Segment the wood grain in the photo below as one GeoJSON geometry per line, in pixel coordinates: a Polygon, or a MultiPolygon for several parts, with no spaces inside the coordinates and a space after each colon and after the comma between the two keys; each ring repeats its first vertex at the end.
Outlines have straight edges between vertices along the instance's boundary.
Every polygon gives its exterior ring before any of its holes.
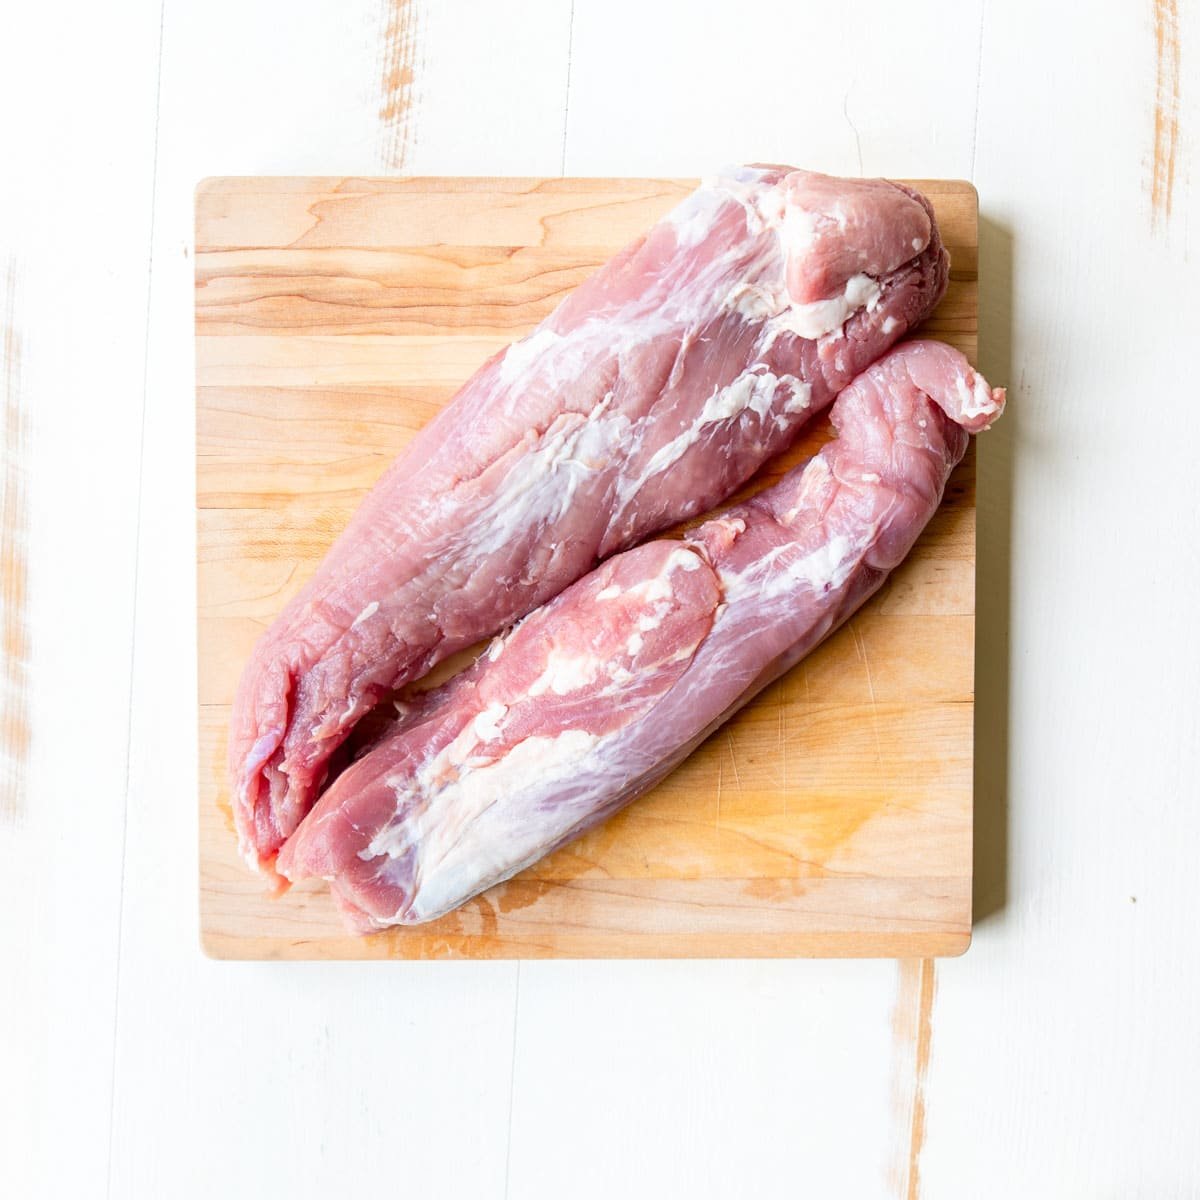
{"type": "MultiPolygon", "coordinates": [[[[273,900],[239,862],[230,825],[224,768],[225,728],[238,673],[257,637],[300,585],[383,468],[489,353],[536,325],[572,287],[691,188],[691,181],[630,179],[257,179],[208,179],[196,196],[197,458],[200,739],[200,885],[202,942],[210,955],[234,958],[892,955],[911,957],[960,953],[970,939],[974,584],[974,455],[955,473],[944,504],[909,560],[859,617],[718,733],[653,793],[584,838],[436,923],[359,939],[345,933],[322,885],[305,885],[273,900]]],[[[976,194],[968,183],[917,181],[934,203],[953,262],[950,292],[925,328],[974,356],[976,348],[976,194]]],[[[761,487],[800,460],[828,435],[820,428],[754,482],[761,487]]]]}

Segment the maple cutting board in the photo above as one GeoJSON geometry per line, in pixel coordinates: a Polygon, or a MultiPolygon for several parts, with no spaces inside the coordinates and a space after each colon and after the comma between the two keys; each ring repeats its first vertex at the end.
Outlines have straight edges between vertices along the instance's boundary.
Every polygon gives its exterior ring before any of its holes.
{"type": "MultiPolygon", "coordinates": [[[[322,883],[307,883],[274,900],[237,858],[225,772],[226,723],[238,676],[256,638],[308,576],[366,491],[393,458],[488,355],[532,328],[572,288],[689,191],[690,181],[619,179],[381,179],[240,178],[206,180],[196,192],[197,456],[200,749],[200,900],[202,943],[209,955],[232,958],[635,956],[946,955],[966,949],[971,929],[974,600],[974,451],[955,472],[944,503],[908,561],[853,621],[708,741],[663,784],[597,830],[434,924],[361,938],[346,934],[322,883]]],[[[925,329],[974,357],[976,347],[977,200],[973,187],[963,182],[917,181],[933,202],[952,259],[951,288],[925,329]]],[[[753,486],[775,478],[825,439],[823,425],[753,486]]]]}

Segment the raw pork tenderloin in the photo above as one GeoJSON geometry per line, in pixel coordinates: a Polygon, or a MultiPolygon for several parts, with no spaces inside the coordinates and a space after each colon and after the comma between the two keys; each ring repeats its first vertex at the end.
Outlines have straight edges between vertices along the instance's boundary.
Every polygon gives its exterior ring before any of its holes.
{"type": "Polygon", "coordinates": [[[883,180],[843,180],[772,165],[739,168],[702,187],[566,299],[533,333],[487,361],[383,476],[309,581],[259,641],[241,679],[231,720],[229,760],[241,853],[251,864],[265,869],[316,799],[336,749],[383,696],[555,596],[602,558],[726,498],[858,374],[929,313],[944,292],[949,267],[927,201],[909,189],[883,180]]]}
{"type": "Polygon", "coordinates": [[[340,775],[284,848],[277,865],[287,878],[325,877],[353,926],[363,931],[434,919],[571,840],[643,793],[753,696],[803,657],[861,606],[904,558],[939,504],[950,473],[965,453],[969,433],[985,428],[1003,409],[1004,391],[990,388],[958,352],[937,342],[917,341],[893,349],[842,392],[831,412],[837,438],[781,482],[700,527],[683,541],[657,540],[613,557],[490,645],[473,666],[427,696],[389,738],[340,775]]]}

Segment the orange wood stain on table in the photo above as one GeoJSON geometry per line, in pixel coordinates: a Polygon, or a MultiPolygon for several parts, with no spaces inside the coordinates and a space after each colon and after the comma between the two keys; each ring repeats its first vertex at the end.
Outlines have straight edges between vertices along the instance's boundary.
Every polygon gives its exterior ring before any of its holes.
{"type": "Polygon", "coordinates": [[[933,959],[901,961],[898,965],[898,987],[892,1022],[893,1044],[893,1104],[897,1125],[897,1155],[891,1171],[892,1191],[903,1200],[918,1200],[920,1193],[920,1159],[924,1143],[926,1116],[925,1090],[932,1044],[932,1017],[936,986],[936,969],[933,959]]]}
{"type": "Polygon", "coordinates": [[[17,821],[21,811],[30,738],[29,697],[30,642],[27,607],[27,564],[28,508],[26,488],[28,441],[27,419],[22,402],[20,380],[20,349],[16,323],[16,266],[10,261],[6,267],[0,309],[0,386],[3,404],[2,476],[0,480],[0,637],[3,659],[0,699],[0,821],[17,821]]]}
{"type": "MultiPolygon", "coordinates": [[[[201,909],[204,947],[224,957],[640,956],[931,955],[961,952],[970,937],[974,611],[974,453],[954,473],[945,501],[910,558],[851,624],[758,698],[649,795],[591,833],[437,922],[360,939],[345,933],[322,883],[306,882],[275,901],[241,863],[228,828],[224,749],[230,700],[254,641],[311,572],[364,494],[392,459],[487,356],[536,325],[565,293],[685,195],[691,181],[611,179],[248,179],[209,180],[198,189],[196,243],[201,909]]],[[[953,260],[950,291],[926,328],[973,356],[976,348],[976,196],[968,184],[918,180],[933,201],[953,260]]],[[[828,439],[821,425],[752,484],[763,487],[828,439]]]]}
{"type": "Polygon", "coordinates": [[[1180,74],[1181,57],[1177,0],[1154,0],[1154,24],[1156,59],[1156,76],[1151,194],[1152,217],[1156,226],[1168,222],[1172,211],[1179,133],[1180,74]]]}
{"type": "Polygon", "coordinates": [[[413,0],[386,0],[381,83],[381,105],[379,115],[382,128],[382,156],[385,167],[397,169],[403,166],[415,139],[414,114],[418,9],[413,0]]]}

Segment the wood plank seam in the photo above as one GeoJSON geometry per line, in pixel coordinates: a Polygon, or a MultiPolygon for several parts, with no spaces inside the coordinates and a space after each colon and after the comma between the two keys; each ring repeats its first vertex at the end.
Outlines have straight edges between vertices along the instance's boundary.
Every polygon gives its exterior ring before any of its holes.
{"type": "Polygon", "coordinates": [[[986,0],[981,0],[976,56],[977,63],[970,159],[970,178],[973,182],[976,176],[976,158],[981,107],[983,47],[986,11],[987,5],[986,0]]]}
{"type": "Polygon", "coordinates": [[[117,905],[113,1015],[109,1078],[109,1132],[106,1173],[106,1196],[111,1196],[114,1172],[118,1059],[117,1055],[121,1012],[127,854],[128,850],[128,818],[132,772],[135,673],[137,660],[138,610],[144,492],[146,425],[149,377],[151,308],[153,295],[153,268],[159,174],[158,170],[162,95],[162,70],[166,7],[166,0],[161,0],[160,7],[155,84],[155,116],[151,157],[151,190],[147,253],[146,304],[144,316],[142,380],[137,461],[136,518],[133,564],[133,597],[131,610],[123,796],[121,812],[120,855],[120,882],[117,905]]]}
{"type": "Polygon", "coordinates": [[[566,177],[567,146],[569,123],[569,116],[572,62],[574,42],[575,0],[571,0],[570,12],[568,24],[566,80],[565,85],[561,158],[560,167],[560,175],[566,177]]]}

